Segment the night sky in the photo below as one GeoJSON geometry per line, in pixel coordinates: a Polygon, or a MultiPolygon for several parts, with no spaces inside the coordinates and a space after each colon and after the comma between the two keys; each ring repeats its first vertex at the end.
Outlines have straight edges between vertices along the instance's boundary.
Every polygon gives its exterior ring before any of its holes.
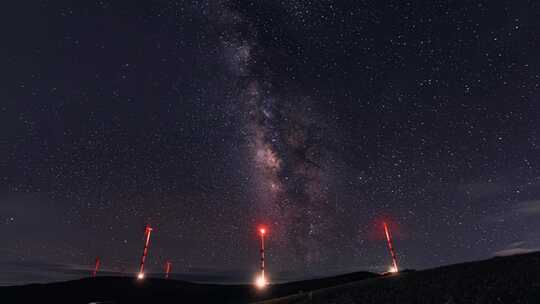
{"type": "Polygon", "coordinates": [[[362,270],[385,271],[390,264],[381,221],[389,222],[401,268],[419,269],[540,248],[540,1],[361,1],[234,1],[37,1],[4,2],[0,15],[0,223],[2,239],[0,249],[1,284],[56,280],[87,275],[96,256],[101,256],[103,269],[128,275],[137,272],[147,222],[155,228],[150,246],[148,273],[160,273],[167,258],[177,273],[253,277],[258,265],[258,225],[268,226],[267,271],[273,279],[303,278],[362,270]]]}

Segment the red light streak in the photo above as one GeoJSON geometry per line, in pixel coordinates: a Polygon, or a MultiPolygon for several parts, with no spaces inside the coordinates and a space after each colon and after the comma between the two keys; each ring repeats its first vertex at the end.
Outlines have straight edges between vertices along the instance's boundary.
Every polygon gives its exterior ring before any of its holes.
{"type": "Polygon", "coordinates": [[[267,229],[263,227],[262,226],[259,230],[261,240],[260,247],[260,275],[256,280],[256,286],[259,288],[265,288],[268,283],[265,276],[265,245],[264,238],[267,232],[267,229]]]}
{"type": "Polygon", "coordinates": [[[92,277],[96,277],[97,273],[99,270],[100,265],[101,261],[100,263],[100,259],[98,256],[95,261],[95,265],[94,269],[92,273],[92,277]]]}
{"type": "Polygon", "coordinates": [[[139,279],[143,279],[144,277],[144,270],[145,262],[147,257],[150,239],[151,233],[153,229],[148,224],[145,229],[145,233],[146,239],[142,257],[141,258],[140,269],[137,278],[139,279]]]}
{"type": "Polygon", "coordinates": [[[389,250],[391,254],[393,264],[393,268],[394,272],[398,272],[399,271],[398,268],[396,254],[393,246],[392,241],[388,227],[386,223],[387,222],[383,222],[385,232],[389,250]]]}
{"type": "Polygon", "coordinates": [[[169,261],[167,261],[165,267],[165,279],[168,279],[169,277],[170,272],[172,267],[172,263],[169,261]]]}

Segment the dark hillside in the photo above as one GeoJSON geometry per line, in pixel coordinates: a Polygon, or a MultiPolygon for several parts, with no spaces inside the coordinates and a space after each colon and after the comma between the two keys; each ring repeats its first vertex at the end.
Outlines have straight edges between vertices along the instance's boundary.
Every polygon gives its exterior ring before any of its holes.
{"type": "Polygon", "coordinates": [[[151,279],[140,281],[125,277],[100,277],[57,283],[7,287],[0,288],[0,303],[89,303],[94,302],[117,303],[246,303],[259,302],[269,304],[314,303],[354,304],[377,303],[510,303],[540,303],[540,252],[528,254],[494,258],[483,261],[459,264],[420,271],[409,271],[391,275],[381,276],[372,273],[362,272],[321,279],[287,283],[270,286],[263,292],[250,285],[223,285],[199,284],[173,280],[151,279]]]}
{"type": "Polygon", "coordinates": [[[172,280],[154,279],[147,279],[143,281],[138,281],[133,278],[123,277],[104,277],[90,278],[72,281],[46,284],[37,284],[21,286],[5,287],[0,288],[0,303],[29,303],[46,300],[47,303],[88,303],[92,302],[129,303],[177,303],[182,300],[191,303],[243,303],[295,294],[301,291],[308,291],[379,276],[365,271],[328,278],[318,279],[274,285],[263,291],[258,290],[250,285],[223,285],[201,284],[172,280]]]}
{"type": "Polygon", "coordinates": [[[461,303],[540,303],[540,252],[506,257],[499,257],[483,261],[459,264],[421,271],[406,273],[345,284],[340,286],[332,287],[301,295],[263,302],[267,304],[314,303],[336,304],[377,303],[444,303],[448,304],[461,303]]]}

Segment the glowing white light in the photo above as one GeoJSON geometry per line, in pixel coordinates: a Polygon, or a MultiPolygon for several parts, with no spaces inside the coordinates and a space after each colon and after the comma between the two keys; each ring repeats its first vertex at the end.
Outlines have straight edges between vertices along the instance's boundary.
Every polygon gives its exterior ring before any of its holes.
{"type": "Polygon", "coordinates": [[[388,272],[391,273],[396,273],[398,272],[396,268],[394,266],[390,266],[392,267],[389,267],[388,272]]]}
{"type": "Polygon", "coordinates": [[[262,276],[258,276],[255,281],[255,284],[257,288],[261,289],[265,288],[268,284],[268,283],[265,277],[261,275],[262,276]]]}
{"type": "Polygon", "coordinates": [[[144,279],[144,273],[140,273],[137,275],[137,279],[141,280],[144,279]]]}

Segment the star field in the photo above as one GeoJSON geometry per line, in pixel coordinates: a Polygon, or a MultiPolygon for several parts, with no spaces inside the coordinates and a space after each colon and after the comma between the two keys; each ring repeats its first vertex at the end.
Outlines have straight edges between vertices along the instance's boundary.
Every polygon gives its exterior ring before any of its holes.
{"type": "Polygon", "coordinates": [[[73,2],[43,0],[28,4],[6,4],[1,14],[2,26],[0,113],[0,223],[5,238],[0,248],[0,264],[12,267],[0,279],[0,284],[54,280],[85,274],[98,255],[107,271],[130,274],[136,272],[146,222],[155,227],[150,248],[148,272],[160,272],[166,259],[173,262],[175,273],[222,274],[241,281],[256,271],[258,258],[257,225],[268,226],[267,267],[275,279],[301,278],[360,270],[384,271],[390,263],[381,222],[390,223],[401,268],[423,268],[490,257],[498,253],[540,250],[540,148],[538,144],[540,81],[540,4],[534,1],[236,1],[148,1],[121,5],[112,1],[73,2]]]}

